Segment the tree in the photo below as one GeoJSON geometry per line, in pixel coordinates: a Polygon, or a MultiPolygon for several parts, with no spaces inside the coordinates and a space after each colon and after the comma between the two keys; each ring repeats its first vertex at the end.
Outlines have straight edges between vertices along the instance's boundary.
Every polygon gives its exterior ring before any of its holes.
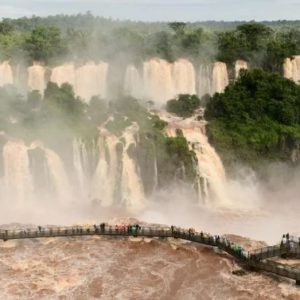
{"type": "Polygon", "coordinates": [[[30,35],[26,40],[25,47],[28,52],[30,57],[35,60],[39,60],[47,62],[50,58],[61,56],[65,51],[65,47],[62,39],[60,30],[56,27],[51,26],[49,27],[40,26],[33,29],[30,35]]]}
{"type": "Polygon", "coordinates": [[[184,34],[185,26],[186,28],[186,23],[182,22],[172,22],[168,24],[170,28],[174,31],[176,35],[180,35],[184,34]]]}
{"type": "Polygon", "coordinates": [[[237,31],[244,35],[248,43],[248,48],[251,50],[259,50],[264,43],[264,40],[268,39],[272,33],[272,29],[263,24],[259,23],[252,23],[248,24],[244,24],[237,27],[237,31]]]}
{"type": "Polygon", "coordinates": [[[10,21],[6,19],[5,19],[1,22],[0,23],[0,34],[4,34],[5,35],[13,31],[14,29],[14,27],[10,21]]]}
{"type": "Polygon", "coordinates": [[[181,94],[183,95],[179,95],[177,99],[173,99],[168,101],[167,104],[167,111],[173,113],[177,114],[178,116],[185,117],[190,117],[194,112],[200,105],[200,99],[195,95],[181,94]]]}

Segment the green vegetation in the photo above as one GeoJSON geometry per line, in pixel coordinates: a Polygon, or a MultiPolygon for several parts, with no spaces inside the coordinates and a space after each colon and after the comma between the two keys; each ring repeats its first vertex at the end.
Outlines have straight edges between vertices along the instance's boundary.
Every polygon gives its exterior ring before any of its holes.
{"type": "Polygon", "coordinates": [[[4,19],[0,24],[0,59],[8,59],[17,60],[21,59],[36,60],[41,60],[49,64],[54,64],[69,58],[79,61],[84,60],[97,60],[124,61],[125,56],[127,61],[140,62],[150,57],[157,56],[172,61],[180,57],[186,57],[197,63],[202,62],[204,63],[217,60],[223,61],[231,65],[237,59],[245,59],[254,67],[260,67],[270,71],[280,71],[284,57],[290,57],[300,52],[300,21],[290,22],[286,21],[257,23],[253,22],[207,22],[185,23],[181,22],[163,23],[150,23],[123,21],[115,21],[94,16],[88,13],[82,15],[70,16],[56,16],[43,18],[37,17],[15,19],[4,19]]]}
{"type": "Polygon", "coordinates": [[[217,59],[232,65],[237,59],[243,59],[249,62],[252,67],[261,67],[269,71],[281,71],[284,58],[292,56],[300,52],[300,32],[294,29],[281,31],[275,31],[268,27],[260,23],[242,24],[232,31],[222,32],[218,34],[218,52],[217,59]]]}
{"type": "Polygon", "coordinates": [[[300,87],[293,82],[284,78],[278,74],[274,73],[268,73],[258,69],[251,71],[242,71],[239,79],[235,83],[228,86],[223,94],[217,94],[211,98],[207,106],[206,113],[206,117],[209,122],[209,132],[212,140],[220,152],[225,158],[234,157],[243,161],[247,162],[251,165],[257,165],[266,159],[273,160],[291,160],[293,151],[299,151],[300,139],[300,87]]]}
{"type": "Polygon", "coordinates": [[[61,33],[59,29],[55,27],[46,27],[40,26],[42,27],[37,27],[33,29],[29,37],[25,41],[24,47],[27,51],[29,56],[34,60],[48,62],[49,59],[53,58],[57,58],[65,52],[63,41],[61,35],[61,33]]]}
{"type": "MultiPolygon", "coordinates": [[[[28,95],[28,99],[21,98],[12,87],[0,88],[0,131],[11,137],[23,139],[28,144],[35,140],[39,140],[60,154],[66,164],[72,165],[72,158],[70,154],[72,150],[72,144],[75,138],[82,140],[89,147],[96,143],[99,135],[99,128],[105,129],[119,139],[118,147],[118,158],[122,155],[125,141],[122,137],[124,130],[130,126],[134,125],[140,129],[136,133],[137,145],[131,144],[128,150],[128,154],[137,161],[146,192],[151,193],[155,185],[164,186],[173,183],[174,177],[183,181],[192,182],[196,175],[194,169],[195,154],[189,148],[186,139],[181,135],[174,137],[167,137],[164,131],[166,123],[157,116],[152,114],[134,98],[123,97],[107,102],[97,97],[93,97],[88,105],[79,98],[75,96],[72,87],[65,83],[59,88],[57,84],[49,82],[42,99],[38,92],[34,91],[28,95]],[[159,182],[155,183],[154,164],[156,159],[159,182]]],[[[0,147],[6,142],[0,134],[0,147]]],[[[97,159],[92,156],[94,164],[91,168],[95,167],[97,159]]]]}
{"type": "Polygon", "coordinates": [[[200,105],[200,99],[195,95],[181,94],[183,95],[179,95],[176,99],[169,100],[167,103],[167,111],[175,114],[181,117],[191,117],[194,112],[200,105]]]}

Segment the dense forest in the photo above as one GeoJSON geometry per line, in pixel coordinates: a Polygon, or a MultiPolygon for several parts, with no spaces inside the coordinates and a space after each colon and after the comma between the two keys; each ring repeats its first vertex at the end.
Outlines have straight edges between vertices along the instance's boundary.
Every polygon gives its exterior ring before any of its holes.
{"type": "Polygon", "coordinates": [[[300,87],[292,81],[284,78],[278,74],[265,72],[260,69],[255,69],[251,71],[242,70],[240,78],[236,82],[229,85],[223,94],[215,94],[210,100],[207,105],[205,117],[209,120],[209,132],[211,140],[226,160],[230,162],[243,161],[256,168],[261,167],[262,161],[284,161],[299,162],[300,136],[300,87]]]}
{"type": "Polygon", "coordinates": [[[126,21],[116,21],[99,17],[87,13],[75,16],[55,16],[44,18],[37,17],[14,19],[5,19],[0,22],[0,59],[18,60],[22,59],[43,61],[48,64],[54,64],[66,59],[85,60],[110,60],[123,58],[129,61],[139,61],[156,56],[172,61],[179,57],[186,57],[194,61],[208,62],[218,60],[231,64],[237,59],[246,59],[250,65],[263,68],[268,71],[281,71],[283,59],[299,53],[300,43],[300,22],[283,21],[258,23],[254,22],[218,22],[184,23],[180,22],[166,23],[149,23],[126,21]]]}

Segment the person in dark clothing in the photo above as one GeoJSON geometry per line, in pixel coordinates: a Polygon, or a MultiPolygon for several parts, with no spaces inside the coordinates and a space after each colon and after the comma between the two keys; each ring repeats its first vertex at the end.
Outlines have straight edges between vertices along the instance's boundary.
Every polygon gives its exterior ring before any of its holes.
{"type": "Polygon", "coordinates": [[[102,234],[105,230],[105,223],[101,223],[100,226],[100,227],[102,234]]]}
{"type": "Polygon", "coordinates": [[[39,226],[38,227],[39,232],[41,232],[42,228],[43,227],[39,226]]]}

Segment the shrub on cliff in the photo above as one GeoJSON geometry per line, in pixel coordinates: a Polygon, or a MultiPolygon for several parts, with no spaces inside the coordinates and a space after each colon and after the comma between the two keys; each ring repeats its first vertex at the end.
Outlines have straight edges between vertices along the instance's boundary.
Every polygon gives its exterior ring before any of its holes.
{"type": "Polygon", "coordinates": [[[195,95],[194,95],[183,94],[178,96],[178,98],[170,100],[167,103],[167,111],[175,114],[181,117],[191,117],[194,112],[200,105],[200,99],[195,95]]]}

